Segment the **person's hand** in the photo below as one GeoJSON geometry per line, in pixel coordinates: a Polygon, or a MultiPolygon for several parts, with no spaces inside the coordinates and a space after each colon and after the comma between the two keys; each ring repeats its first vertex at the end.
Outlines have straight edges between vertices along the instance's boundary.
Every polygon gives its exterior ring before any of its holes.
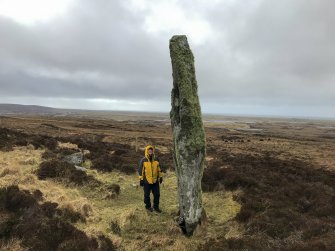
{"type": "Polygon", "coordinates": [[[144,185],[144,180],[140,180],[140,186],[143,187],[144,185]]]}
{"type": "Polygon", "coordinates": [[[163,178],[161,176],[159,181],[160,185],[163,181],[163,178]]]}

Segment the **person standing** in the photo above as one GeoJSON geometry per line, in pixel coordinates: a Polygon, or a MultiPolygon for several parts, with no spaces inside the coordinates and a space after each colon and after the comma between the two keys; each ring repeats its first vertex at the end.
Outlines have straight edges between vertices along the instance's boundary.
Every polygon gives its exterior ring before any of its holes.
{"type": "Polygon", "coordinates": [[[153,146],[149,145],[145,148],[145,156],[141,160],[139,164],[138,171],[140,182],[140,186],[142,186],[144,190],[144,201],[146,210],[150,212],[157,211],[155,212],[162,213],[161,209],[159,208],[160,192],[160,185],[163,181],[163,179],[159,161],[155,156],[153,146]],[[151,206],[150,193],[152,192],[154,197],[153,204],[153,209],[151,206]]]}

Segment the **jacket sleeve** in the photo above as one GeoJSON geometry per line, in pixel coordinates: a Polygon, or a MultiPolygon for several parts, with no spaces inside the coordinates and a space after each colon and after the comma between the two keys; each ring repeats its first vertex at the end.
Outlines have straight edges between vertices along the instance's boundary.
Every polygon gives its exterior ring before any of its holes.
{"type": "Polygon", "coordinates": [[[157,159],[158,163],[159,163],[158,166],[158,177],[163,177],[162,169],[159,159],[157,159]]]}
{"type": "Polygon", "coordinates": [[[143,180],[143,167],[144,159],[141,159],[139,163],[138,170],[139,179],[142,180],[143,180]]]}
{"type": "Polygon", "coordinates": [[[162,168],[158,167],[158,175],[159,173],[158,177],[163,177],[163,175],[161,171],[161,169],[162,168]]]}

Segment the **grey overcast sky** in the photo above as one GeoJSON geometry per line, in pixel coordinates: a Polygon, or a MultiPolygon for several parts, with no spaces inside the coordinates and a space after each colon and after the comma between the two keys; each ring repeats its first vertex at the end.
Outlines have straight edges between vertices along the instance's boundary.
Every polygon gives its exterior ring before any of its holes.
{"type": "Polygon", "coordinates": [[[170,111],[170,92],[172,87],[171,66],[169,54],[169,40],[173,34],[187,34],[194,56],[202,111],[208,113],[251,115],[315,116],[335,118],[335,0],[329,0],[189,0],[124,0],[120,1],[102,0],[0,0],[0,103],[11,103],[45,105],[54,107],[117,110],[170,111]]]}

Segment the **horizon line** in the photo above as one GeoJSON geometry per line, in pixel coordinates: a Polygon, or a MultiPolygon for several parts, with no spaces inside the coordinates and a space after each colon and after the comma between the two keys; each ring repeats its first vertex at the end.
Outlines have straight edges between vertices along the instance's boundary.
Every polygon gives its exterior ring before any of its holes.
{"type": "MultiPolygon", "coordinates": [[[[232,117],[255,118],[265,118],[282,119],[286,118],[287,119],[294,119],[317,120],[328,120],[335,121],[335,118],[331,117],[308,116],[288,115],[282,115],[260,114],[237,114],[229,113],[207,112],[202,112],[202,116],[228,116],[232,117]]],[[[38,105],[24,104],[10,103],[0,103],[0,105],[13,105],[29,107],[38,107],[59,110],[79,111],[94,112],[103,112],[134,113],[142,113],[157,114],[161,114],[168,115],[170,111],[156,111],[134,110],[125,110],[91,109],[70,108],[56,107],[38,105]]]]}

